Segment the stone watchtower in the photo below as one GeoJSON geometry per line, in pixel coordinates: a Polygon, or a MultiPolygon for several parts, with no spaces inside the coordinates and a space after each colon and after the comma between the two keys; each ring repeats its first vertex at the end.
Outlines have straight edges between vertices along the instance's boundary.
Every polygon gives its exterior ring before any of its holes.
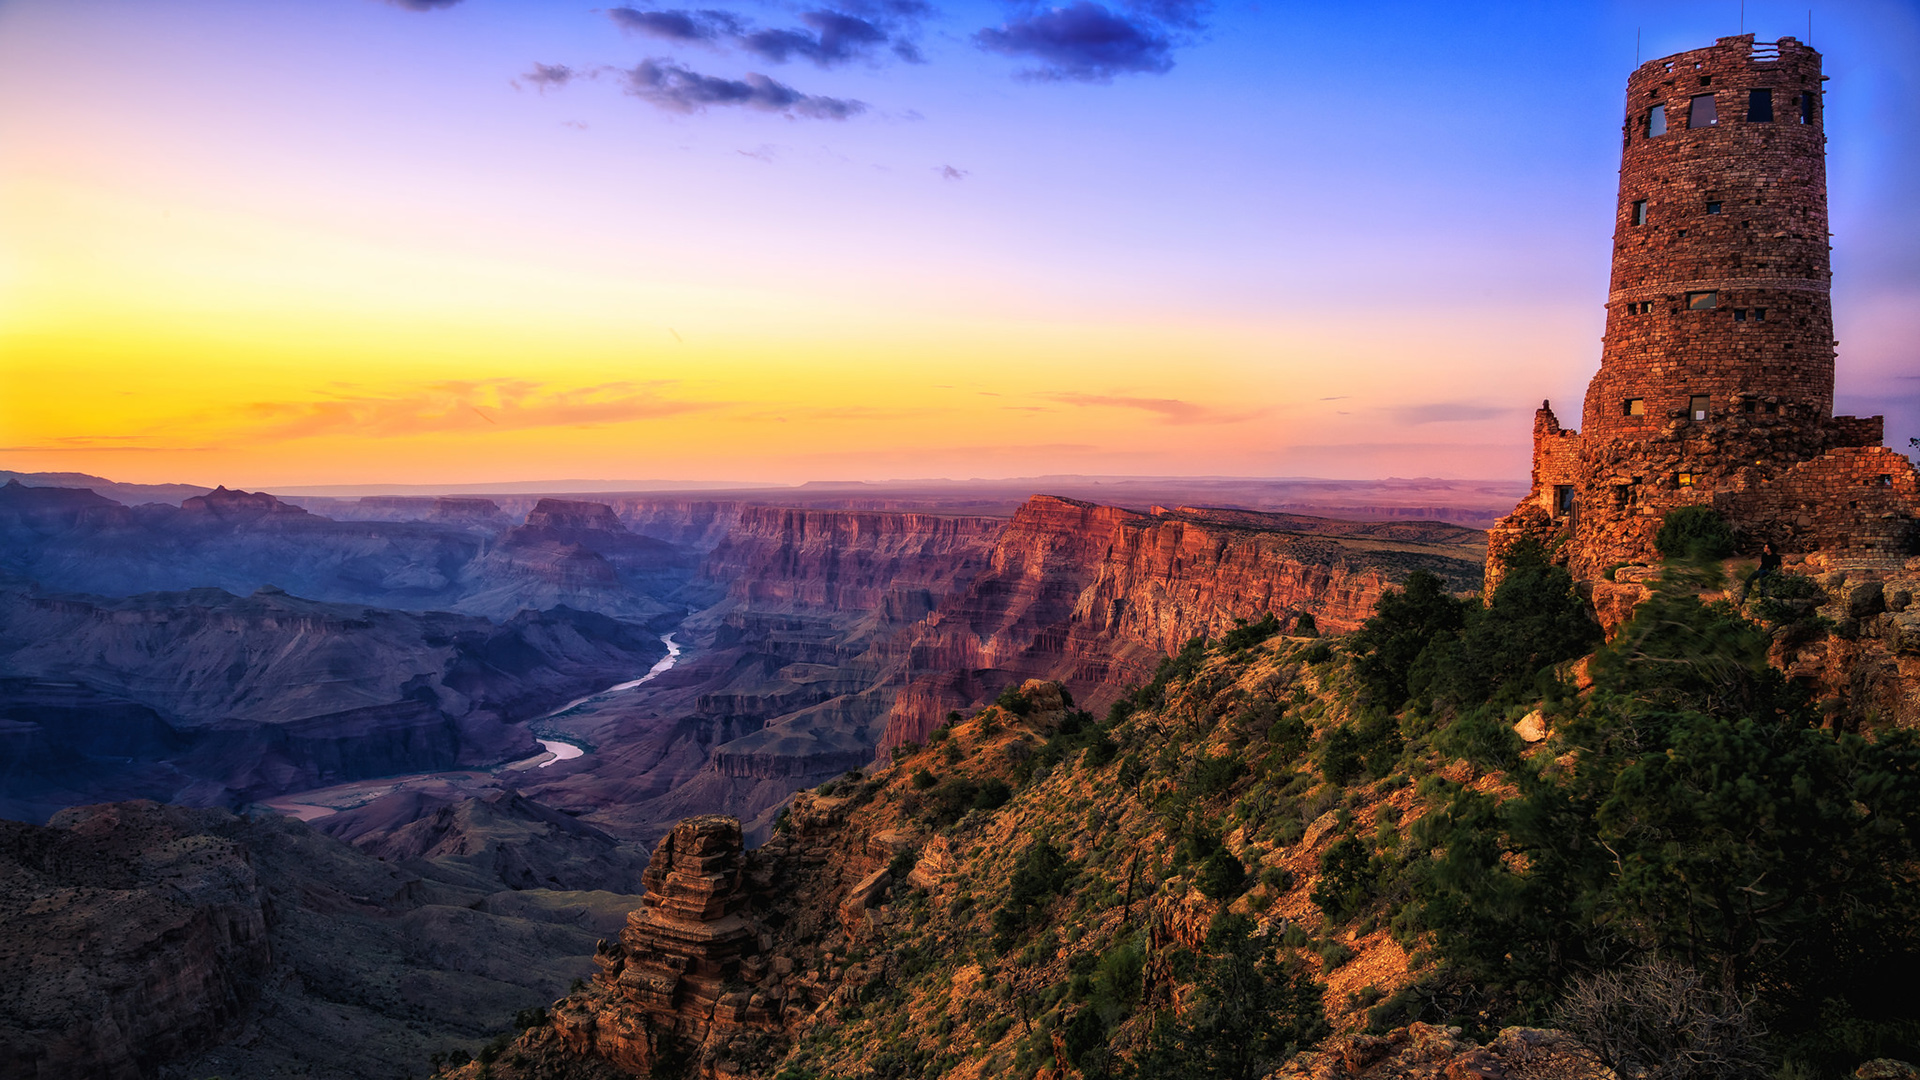
{"type": "Polygon", "coordinates": [[[1641,65],[1628,79],[1611,281],[1600,369],[1588,386],[1580,432],[1565,431],[1546,402],[1536,415],[1533,492],[1491,531],[1490,584],[1497,576],[1497,555],[1525,537],[1546,543],[1582,581],[1599,577],[1612,565],[1654,562],[1653,540],[1666,511],[1682,505],[1708,504],[1724,512],[1752,548],[1771,541],[1780,552],[1845,552],[1848,558],[1899,559],[1913,544],[1917,477],[1907,459],[1882,447],[1882,418],[1833,417],[1835,346],[1832,323],[1820,55],[1791,37],[1767,45],[1745,35],[1641,65]]]}

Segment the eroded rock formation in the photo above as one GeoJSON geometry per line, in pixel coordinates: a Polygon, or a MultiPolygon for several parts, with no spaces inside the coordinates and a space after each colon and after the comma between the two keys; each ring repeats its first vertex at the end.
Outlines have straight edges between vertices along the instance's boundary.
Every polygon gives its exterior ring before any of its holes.
{"type": "Polygon", "coordinates": [[[995,544],[989,564],[967,587],[914,628],[905,652],[908,670],[889,717],[883,748],[921,739],[950,712],[989,698],[1010,682],[1037,677],[1065,681],[1081,701],[1101,707],[1129,683],[1146,680],[1158,662],[1194,636],[1219,636],[1240,621],[1271,613],[1293,621],[1306,612],[1326,631],[1351,630],[1368,616],[1380,594],[1415,568],[1429,569],[1460,589],[1478,586],[1480,551],[1474,531],[1442,524],[1348,523],[1288,515],[1184,507],[1147,514],[1049,496],[1035,496],[1019,511],[995,544]]]}
{"type": "Polygon", "coordinates": [[[554,1030],[573,1053],[602,1058],[624,1068],[645,1073],[666,1058],[713,1057],[734,1034],[748,1028],[774,1029],[779,1011],[768,996],[753,989],[768,974],[759,928],[747,916],[751,884],[738,819],[703,815],[679,822],[655,850],[646,874],[646,898],[616,943],[603,941],[596,952],[598,995],[570,998],[554,1011],[554,1030]]]}

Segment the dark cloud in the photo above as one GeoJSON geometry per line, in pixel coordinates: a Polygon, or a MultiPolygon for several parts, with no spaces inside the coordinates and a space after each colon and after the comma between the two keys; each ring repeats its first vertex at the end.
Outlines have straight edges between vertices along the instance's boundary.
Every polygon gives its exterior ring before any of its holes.
{"type": "Polygon", "coordinates": [[[826,67],[875,57],[885,45],[895,57],[911,63],[924,62],[915,37],[918,32],[917,19],[933,10],[919,0],[859,0],[846,4],[803,12],[799,17],[804,26],[787,28],[757,28],[749,21],[727,11],[674,9],[645,11],[630,7],[611,8],[607,15],[623,30],[678,42],[728,44],[778,64],[801,58],[826,67]]]}
{"type": "Polygon", "coordinates": [[[819,119],[845,119],[867,110],[864,102],[808,94],[754,72],[739,80],[704,75],[665,59],[651,59],[624,73],[626,92],[668,110],[688,113],[702,111],[709,106],[741,106],[819,119]]]}
{"type": "Polygon", "coordinates": [[[934,170],[946,180],[953,181],[962,180],[970,174],[967,170],[958,169],[950,165],[943,165],[934,170]]]}
{"type": "Polygon", "coordinates": [[[1147,16],[1130,16],[1115,12],[1090,0],[1078,0],[1070,5],[1010,21],[997,28],[983,28],[973,37],[978,47],[1007,55],[1038,60],[1042,66],[1024,73],[1026,78],[1105,82],[1118,74],[1163,73],[1173,67],[1173,42],[1157,21],[1147,16]]]}
{"type": "Polygon", "coordinates": [[[412,11],[423,12],[453,7],[463,0],[387,0],[393,5],[412,11]]]}
{"type": "Polygon", "coordinates": [[[623,30],[676,41],[691,42],[712,42],[739,35],[744,27],[743,21],[730,13],[716,10],[683,10],[643,11],[628,7],[609,9],[608,16],[623,30]]]}
{"type": "MultiPolygon", "coordinates": [[[[521,75],[520,79],[535,86],[542,93],[549,87],[556,88],[563,87],[580,74],[566,65],[549,65],[535,62],[529,71],[521,75]]],[[[516,88],[520,85],[516,80],[516,88]]]]}
{"type": "Polygon", "coordinates": [[[808,29],[766,29],[743,35],[738,41],[742,47],[773,62],[786,62],[796,56],[811,60],[823,68],[870,56],[875,48],[888,40],[888,33],[878,25],[865,19],[831,10],[817,10],[803,13],[801,19],[808,29]]]}

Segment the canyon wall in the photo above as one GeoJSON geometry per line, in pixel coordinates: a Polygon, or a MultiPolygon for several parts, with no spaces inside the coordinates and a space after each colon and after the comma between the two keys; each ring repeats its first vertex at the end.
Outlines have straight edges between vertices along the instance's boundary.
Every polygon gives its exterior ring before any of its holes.
{"type": "Polygon", "coordinates": [[[1322,630],[1350,631],[1368,616],[1381,593],[1415,569],[1431,570],[1460,591],[1479,587],[1480,533],[1441,523],[1359,524],[1281,514],[1189,508],[1145,514],[1050,496],[1035,496],[1014,517],[995,546],[989,565],[968,587],[914,628],[904,649],[907,665],[879,749],[920,740],[950,712],[987,700],[1009,683],[1037,677],[1064,681],[1084,705],[1105,706],[1129,684],[1147,680],[1159,661],[1194,636],[1215,636],[1268,612],[1290,619],[1309,612],[1322,630]]]}

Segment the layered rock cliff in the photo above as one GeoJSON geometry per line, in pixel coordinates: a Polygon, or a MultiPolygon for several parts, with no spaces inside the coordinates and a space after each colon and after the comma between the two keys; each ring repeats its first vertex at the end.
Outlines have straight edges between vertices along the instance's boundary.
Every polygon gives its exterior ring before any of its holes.
{"type": "Polygon", "coordinates": [[[0,812],[39,820],[58,805],[145,794],[198,805],[223,804],[368,776],[482,765],[538,752],[519,720],[644,670],[665,651],[654,634],[606,616],[563,609],[518,615],[498,625],[477,616],[405,612],[310,601],[267,590],[242,598],[214,589],[113,599],[0,589],[0,659],[15,691],[0,708],[0,745],[9,750],[0,812]]]}
{"type": "Polygon", "coordinates": [[[1036,496],[1021,508],[998,539],[986,570],[914,629],[905,650],[907,668],[881,748],[920,740],[952,710],[969,707],[1026,677],[1060,679],[1084,700],[1102,706],[1194,636],[1214,636],[1270,612],[1290,620],[1309,613],[1323,630],[1345,631],[1365,620],[1381,593],[1414,569],[1430,569],[1457,589],[1477,588],[1483,551],[1474,531],[1444,524],[1352,523],[1290,515],[1188,508],[1146,514],[1049,496],[1036,496]]]}
{"type": "Polygon", "coordinates": [[[843,655],[861,650],[925,616],[949,595],[966,585],[986,564],[988,553],[1006,523],[999,519],[918,514],[747,507],[740,510],[736,525],[705,560],[702,577],[727,588],[726,600],[704,616],[709,619],[735,613],[824,615],[834,617],[843,655]]]}

